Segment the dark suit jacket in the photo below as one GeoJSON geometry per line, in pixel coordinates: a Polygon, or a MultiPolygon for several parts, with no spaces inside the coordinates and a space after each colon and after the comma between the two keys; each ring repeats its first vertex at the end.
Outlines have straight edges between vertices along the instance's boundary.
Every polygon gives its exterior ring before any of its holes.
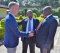
{"type": "MultiPolygon", "coordinates": [[[[19,22],[18,21],[18,25],[22,25],[22,31],[26,32],[27,23],[28,19],[26,19],[28,18],[24,19],[19,22]]],[[[38,20],[33,18],[33,30],[35,30],[39,23],[39,21],[38,20]]],[[[35,41],[35,36],[30,38],[31,39],[32,39],[34,43],[35,41]]],[[[23,37],[22,40],[24,40],[25,38],[29,38],[28,37],[23,37]]]]}
{"type": "Polygon", "coordinates": [[[46,20],[47,21],[43,23],[37,32],[36,39],[36,46],[40,48],[41,47],[50,48],[54,47],[51,45],[53,45],[55,33],[56,33],[57,26],[57,22],[53,16],[52,15],[46,20]]]}

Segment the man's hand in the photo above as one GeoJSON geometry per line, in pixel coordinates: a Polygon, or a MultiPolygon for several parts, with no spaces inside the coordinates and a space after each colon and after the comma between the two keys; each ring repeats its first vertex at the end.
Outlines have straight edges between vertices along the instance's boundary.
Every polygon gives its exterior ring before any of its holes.
{"type": "Polygon", "coordinates": [[[29,32],[29,36],[27,37],[33,37],[34,35],[34,33],[33,32],[29,32]]]}

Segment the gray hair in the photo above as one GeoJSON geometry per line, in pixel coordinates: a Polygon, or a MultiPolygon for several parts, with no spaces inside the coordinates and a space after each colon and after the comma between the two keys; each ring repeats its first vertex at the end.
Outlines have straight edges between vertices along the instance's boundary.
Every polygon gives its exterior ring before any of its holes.
{"type": "Polygon", "coordinates": [[[8,4],[8,8],[12,8],[10,7],[14,5],[19,5],[19,3],[15,2],[11,1],[13,2],[11,2],[8,4]]]}
{"type": "Polygon", "coordinates": [[[43,10],[48,9],[52,9],[52,7],[50,6],[45,6],[43,9],[43,10]]]}
{"type": "Polygon", "coordinates": [[[52,7],[50,6],[45,6],[43,9],[43,11],[46,10],[50,13],[52,12],[52,7]]]}
{"type": "Polygon", "coordinates": [[[27,13],[30,12],[31,12],[33,11],[29,9],[28,11],[27,9],[27,13]]]}

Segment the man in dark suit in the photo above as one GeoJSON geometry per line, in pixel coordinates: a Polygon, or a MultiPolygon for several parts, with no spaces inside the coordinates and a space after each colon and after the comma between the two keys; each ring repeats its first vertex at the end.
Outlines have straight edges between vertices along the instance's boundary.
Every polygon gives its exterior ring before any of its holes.
{"type": "Polygon", "coordinates": [[[4,22],[5,24],[4,39],[4,45],[7,49],[7,53],[16,53],[16,48],[18,44],[20,35],[21,37],[29,37],[33,36],[33,33],[27,34],[29,33],[23,32],[18,30],[18,25],[15,19],[15,14],[16,16],[19,11],[19,4],[15,2],[10,2],[8,6],[10,11],[5,18],[4,22]],[[30,36],[28,36],[28,35],[29,35],[30,36]]]}
{"type": "MultiPolygon", "coordinates": [[[[18,23],[18,25],[22,25],[22,31],[26,32],[33,31],[34,31],[37,26],[38,26],[39,22],[38,20],[33,18],[33,14],[32,10],[28,10],[27,13],[28,18],[22,20],[22,21],[18,23]]],[[[22,38],[22,45],[23,49],[22,47],[22,53],[27,53],[27,48],[29,43],[30,53],[35,53],[35,38],[36,38],[34,34],[34,36],[30,38],[26,37],[22,38]]]]}
{"type": "Polygon", "coordinates": [[[43,8],[43,13],[45,17],[43,21],[41,22],[40,23],[37,28],[36,43],[36,46],[40,48],[41,52],[42,53],[50,53],[50,51],[53,47],[54,39],[57,27],[57,23],[58,24],[56,20],[52,14],[51,12],[52,10],[51,6],[47,6],[43,8]]]}

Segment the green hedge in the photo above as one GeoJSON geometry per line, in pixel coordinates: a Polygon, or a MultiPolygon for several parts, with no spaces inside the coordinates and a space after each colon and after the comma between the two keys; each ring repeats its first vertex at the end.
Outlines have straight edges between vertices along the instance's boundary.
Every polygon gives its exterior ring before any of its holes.
{"type": "MultiPolygon", "coordinates": [[[[34,8],[32,9],[33,13],[35,13],[37,16],[41,16],[39,15],[43,13],[43,8],[37,9],[38,8],[34,8]]],[[[52,12],[53,14],[58,16],[60,19],[60,7],[56,8],[53,8],[52,12]]],[[[19,12],[19,16],[22,15],[22,16],[26,16],[26,11],[29,9],[26,8],[24,9],[23,9],[19,12]]]]}
{"type": "Polygon", "coordinates": [[[0,39],[2,39],[4,35],[4,28],[2,27],[0,27],[0,39]]]}
{"type": "Polygon", "coordinates": [[[4,20],[3,18],[0,22],[0,39],[2,39],[4,35],[4,20]]]}
{"type": "Polygon", "coordinates": [[[59,17],[60,19],[60,6],[59,8],[53,9],[52,13],[54,14],[52,15],[55,15],[59,17]]]}

